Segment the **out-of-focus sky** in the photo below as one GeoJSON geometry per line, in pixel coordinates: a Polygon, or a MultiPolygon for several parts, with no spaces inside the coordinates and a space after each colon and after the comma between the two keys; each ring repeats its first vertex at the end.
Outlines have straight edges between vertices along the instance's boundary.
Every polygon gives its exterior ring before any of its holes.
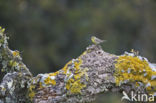
{"type": "Polygon", "coordinates": [[[57,70],[62,68],[68,61],[79,56],[91,42],[90,41],[90,37],[94,35],[102,39],[108,40],[102,46],[105,51],[119,55],[125,51],[129,51],[133,49],[140,51],[140,54],[148,58],[152,62],[156,62],[156,28],[156,0],[91,0],[28,0],[0,0],[0,25],[6,29],[6,34],[10,37],[9,44],[10,48],[14,50],[20,50],[23,58],[24,63],[29,67],[31,72],[35,75],[39,73],[44,73],[57,71],[57,70]]]}

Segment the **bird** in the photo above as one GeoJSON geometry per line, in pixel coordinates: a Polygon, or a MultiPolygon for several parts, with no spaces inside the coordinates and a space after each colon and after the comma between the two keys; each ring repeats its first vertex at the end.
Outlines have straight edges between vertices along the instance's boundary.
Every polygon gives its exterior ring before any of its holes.
{"type": "Polygon", "coordinates": [[[92,35],[91,40],[95,45],[97,45],[106,41],[107,40],[102,40],[94,36],[93,37],[92,35]]]}

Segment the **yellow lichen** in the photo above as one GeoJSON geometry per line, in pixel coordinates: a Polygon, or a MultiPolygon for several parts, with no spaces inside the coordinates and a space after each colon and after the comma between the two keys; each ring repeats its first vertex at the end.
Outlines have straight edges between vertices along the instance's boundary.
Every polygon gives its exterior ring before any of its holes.
{"type": "MultiPolygon", "coordinates": [[[[43,79],[44,81],[45,82],[41,82],[39,83],[40,87],[44,86],[45,84],[48,85],[56,85],[55,76],[56,76],[63,71],[63,75],[64,74],[66,75],[65,79],[66,85],[66,89],[70,91],[70,93],[80,93],[82,88],[84,88],[86,85],[81,82],[81,79],[84,75],[85,77],[85,79],[88,80],[88,76],[86,71],[88,70],[87,68],[83,68],[79,67],[82,65],[82,59],[80,57],[77,59],[73,59],[66,64],[61,70],[54,73],[50,73],[46,75],[47,76],[43,79]],[[70,69],[74,70],[71,73],[70,69]],[[70,66],[73,65],[72,67],[70,66]]],[[[84,53],[81,55],[85,55],[85,51],[84,53]]]]}
{"type": "Polygon", "coordinates": [[[42,82],[39,82],[39,88],[43,88],[42,82]]]}
{"type": "Polygon", "coordinates": [[[82,90],[85,86],[86,88],[86,85],[82,83],[81,83],[80,79],[79,79],[75,81],[74,79],[70,79],[67,84],[66,87],[68,91],[69,89],[71,93],[76,94],[77,93],[81,93],[81,88],[82,90]]]}
{"type": "Polygon", "coordinates": [[[64,72],[65,75],[67,73],[68,65],[72,63],[72,60],[68,62],[62,69],[64,72]]]}
{"type": "Polygon", "coordinates": [[[82,59],[78,58],[78,61],[76,61],[75,60],[74,65],[77,73],[79,71],[80,67],[80,66],[82,63],[82,59]]]}
{"type": "Polygon", "coordinates": [[[80,55],[82,56],[87,54],[87,51],[85,51],[80,55]]]}
{"type": "Polygon", "coordinates": [[[29,86],[28,91],[28,96],[30,97],[31,101],[35,95],[35,93],[33,89],[35,89],[35,84],[34,86],[33,84],[29,86]]]}
{"type": "Polygon", "coordinates": [[[10,60],[8,65],[13,67],[18,65],[18,63],[16,61],[12,60],[10,60]]]}
{"type": "Polygon", "coordinates": [[[19,56],[20,55],[19,51],[15,50],[17,51],[14,51],[12,52],[13,56],[19,56]]]}
{"type": "Polygon", "coordinates": [[[56,85],[56,81],[50,78],[50,76],[48,76],[44,81],[44,82],[46,85],[50,85],[53,84],[51,85],[56,85]]]}
{"type": "Polygon", "coordinates": [[[49,73],[49,76],[55,76],[59,74],[59,71],[53,73],[49,73]]]}
{"type": "Polygon", "coordinates": [[[31,92],[30,91],[29,96],[31,99],[35,96],[35,92],[31,92]]]}
{"type": "Polygon", "coordinates": [[[14,61],[12,60],[10,60],[8,64],[9,66],[13,66],[12,65],[14,61]]]}
{"type": "MultiPolygon", "coordinates": [[[[82,77],[85,76],[85,79],[88,80],[88,76],[86,72],[88,70],[86,68],[82,68],[80,67],[82,64],[82,60],[80,57],[75,61],[74,61],[73,65],[74,63],[74,73],[72,78],[69,78],[69,79],[66,84],[66,89],[70,91],[70,93],[74,94],[81,93],[81,91],[85,86],[86,88],[86,84],[82,83],[81,80],[82,77]]],[[[73,75],[72,74],[70,71],[67,75],[69,77],[71,76],[69,75],[73,75]]]]}
{"type": "Polygon", "coordinates": [[[154,90],[152,89],[153,87],[155,91],[156,89],[156,84],[155,80],[151,80],[151,77],[155,75],[156,75],[156,72],[152,71],[152,70],[149,65],[149,64],[146,60],[142,59],[144,60],[140,59],[138,56],[134,56],[124,55],[123,56],[119,56],[119,57],[116,61],[118,62],[115,65],[115,71],[116,69],[115,75],[116,85],[119,86],[123,83],[129,81],[127,82],[132,82],[136,83],[136,87],[140,86],[139,85],[139,83],[143,83],[144,86],[145,84],[146,89],[149,90],[154,90]]]}

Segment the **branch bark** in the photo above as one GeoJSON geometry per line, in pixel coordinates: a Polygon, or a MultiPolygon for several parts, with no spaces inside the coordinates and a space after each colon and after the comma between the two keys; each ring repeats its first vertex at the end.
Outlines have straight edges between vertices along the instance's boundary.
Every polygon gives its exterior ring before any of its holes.
{"type": "Polygon", "coordinates": [[[8,48],[7,38],[2,29],[0,29],[0,65],[2,69],[6,74],[3,79],[0,85],[0,103],[27,103],[31,102],[36,103],[79,103],[90,102],[94,100],[96,95],[100,93],[113,92],[120,92],[124,91],[128,94],[132,90],[137,93],[138,91],[144,93],[155,93],[156,89],[156,68],[155,64],[150,63],[146,58],[140,56],[135,52],[130,53],[126,53],[123,55],[119,56],[105,52],[100,45],[95,44],[88,46],[84,52],[77,58],[70,61],[61,69],[55,73],[39,74],[35,77],[33,77],[29,70],[23,62],[18,51],[13,51],[8,48]],[[139,67],[141,65],[143,69],[139,69],[139,67]],[[145,82],[144,80],[148,80],[145,82]]]}

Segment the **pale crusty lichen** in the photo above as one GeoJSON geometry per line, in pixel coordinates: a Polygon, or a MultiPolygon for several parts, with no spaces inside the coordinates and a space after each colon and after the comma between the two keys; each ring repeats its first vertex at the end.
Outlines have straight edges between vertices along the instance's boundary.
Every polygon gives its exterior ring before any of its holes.
{"type": "Polygon", "coordinates": [[[116,85],[119,86],[124,83],[131,82],[135,83],[137,88],[139,86],[141,85],[145,85],[144,86],[149,93],[154,92],[152,91],[156,91],[156,81],[154,77],[156,77],[156,71],[152,71],[154,70],[151,68],[147,59],[143,57],[136,55],[135,54],[133,51],[132,53],[127,53],[123,55],[118,57],[118,59],[116,59],[115,69],[116,71],[115,73],[116,85]]]}

